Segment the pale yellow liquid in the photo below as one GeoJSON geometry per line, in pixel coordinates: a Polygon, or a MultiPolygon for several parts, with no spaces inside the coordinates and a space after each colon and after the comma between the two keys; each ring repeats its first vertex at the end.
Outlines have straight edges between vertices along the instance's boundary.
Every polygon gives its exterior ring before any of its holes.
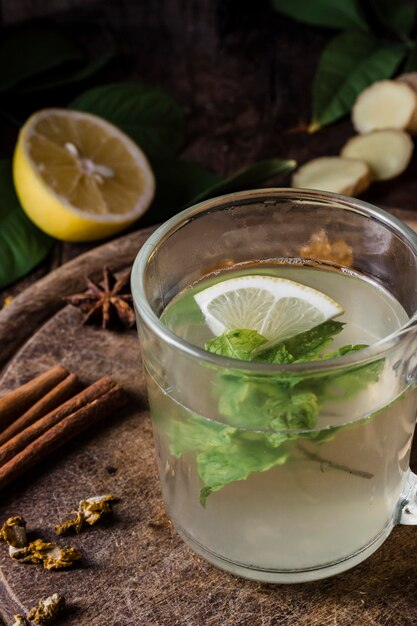
{"type": "MultiPolygon", "coordinates": [[[[195,452],[188,452],[178,459],[170,452],[170,442],[165,434],[166,420],[187,420],[190,407],[200,406],[199,414],[223,421],[209,392],[204,368],[199,379],[197,365],[192,388],[187,387],[183,373],[178,369],[178,387],[168,393],[148,374],[149,396],[153,414],[160,475],[167,509],[180,533],[202,554],[220,566],[243,575],[264,580],[287,580],[273,573],[307,572],[340,564],[330,572],[346,569],[345,560],[375,544],[388,533],[394,522],[398,502],[405,485],[411,441],[415,418],[416,391],[403,385],[387,357],[379,380],[346,400],[329,402],[321,408],[317,427],[342,426],[331,440],[318,444],[302,438],[286,444],[290,453],[288,462],[267,471],[251,474],[248,478],[230,483],[208,497],[205,508],[200,504],[199,496],[202,483],[197,468],[195,452]]],[[[375,284],[359,277],[318,268],[270,267],[264,271],[302,282],[325,292],[344,306],[346,313],[341,319],[347,325],[331,348],[350,343],[373,343],[393,333],[407,321],[407,315],[399,303],[388,293],[375,284]]],[[[162,318],[170,328],[192,343],[203,346],[211,334],[192,306],[192,291],[180,295],[168,308],[162,318]]]]}

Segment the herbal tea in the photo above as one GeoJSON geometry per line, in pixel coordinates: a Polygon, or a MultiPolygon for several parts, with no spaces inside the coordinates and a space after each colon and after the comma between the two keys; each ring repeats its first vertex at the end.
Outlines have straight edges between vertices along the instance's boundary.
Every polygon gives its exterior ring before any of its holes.
{"type": "MultiPolygon", "coordinates": [[[[399,384],[397,394],[391,365],[382,357],[321,373],[277,368],[275,373],[232,368],[210,372],[213,382],[209,387],[204,379],[187,386],[187,374],[178,362],[172,387],[164,391],[151,371],[146,372],[165,502],[176,527],[197,552],[224,569],[260,580],[279,580],[278,572],[304,572],[300,580],[318,577],[317,562],[323,570],[323,576],[347,569],[374,551],[392,529],[395,506],[405,485],[415,414],[416,392],[399,384]]],[[[165,309],[160,320],[171,330],[189,343],[219,355],[251,362],[292,366],[346,356],[375,343],[398,330],[409,318],[401,305],[387,291],[364,276],[325,265],[292,264],[288,266],[273,262],[239,267],[207,277],[178,295],[165,309]]]]}

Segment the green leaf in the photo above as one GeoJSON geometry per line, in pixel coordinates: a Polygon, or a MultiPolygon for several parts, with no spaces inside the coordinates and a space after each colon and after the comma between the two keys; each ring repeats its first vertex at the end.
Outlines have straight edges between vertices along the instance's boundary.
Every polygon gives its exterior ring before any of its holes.
{"type": "MultiPolygon", "coordinates": [[[[298,441],[307,440],[317,446],[335,437],[339,427],[315,430],[321,405],[327,401],[343,401],[367,387],[370,383],[378,381],[384,360],[361,366],[348,366],[331,374],[324,373],[310,374],[278,372],[273,376],[230,370],[220,375],[213,390],[217,403],[220,422],[209,420],[192,413],[183,421],[161,417],[158,421],[168,439],[171,453],[178,457],[191,452],[195,452],[198,472],[203,484],[200,493],[200,503],[205,507],[208,496],[230,483],[247,479],[251,474],[266,471],[277,465],[285,463],[294,452],[289,442],[295,442],[297,451],[336,470],[356,473],[354,469],[325,460],[313,449],[304,449],[298,441]]],[[[325,354],[325,350],[345,326],[341,322],[330,320],[262,352],[267,340],[255,330],[235,329],[208,341],[204,348],[211,353],[242,360],[280,363],[307,362],[340,356],[358,351],[367,346],[349,344],[325,354]]],[[[183,317],[187,318],[186,311],[182,310],[183,317]]]]}
{"type": "Polygon", "coordinates": [[[221,355],[226,357],[244,360],[251,360],[251,353],[257,348],[268,341],[255,330],[238,329],[223,334],[209,341],[205,346],[205,350],[215,354],[221,355]]]}
{"type": "Polygon", "coordinates": [[[164,221],[186,207],[208,198],[221,194],[253,187],[258,183],[281,173],[287,172],[294,168],[296,162],[276,159],[261,162],[232,175],[224,180],[219,176],[193,163],[172,158],[164,158],[151,156],[150,160],[156,179],[156,196],[151,208],[141,219],[141,225],[153,224],[164,221]]]}
{"type": "Polygon", "coordinates": [[[381,35],[391,37],[405,43],[409,42],[409,36],[414,26],[416,15],[416,7],[409,4],[405,5],[399,5],[391,0],[368,0],[368,7],[371,12],[371,16],[376,23],[376,32],[380,32],[381,35]]]}
{"type": "Polygon", "coordinates": [[[220,195],[242,190],[249,189],[276,176],[291,172],[297,165],[296,161],[292,160],[274,159],[268,159],[255,164],[241,170],[221,181],[213,185],[195,197],[190,200],[189,204],[194,204],[203,200],[220,195]]]}
{"type": "Polygon", "coordinates": [[[399,45],[380,45],[378,41],[370,35],[352,32],[342,34],[333,39],[323,52],[315,78],[313,88],[313,120],[310,128],[311,132],[336,120],[349,112],[356,98],[367,86],[376,81],[391,77],[405,55],[405,50],[399,45]]]}
{"type": "Polygon", "coordinates": [[[367,24],[359,0],[272,0],[272,5],[275,10],[301,22],[312,25],[344,30],[353,29],[367,30],[367,24]]]}
{"type": "Polygon", "coordinates": [[[256,430],[281,430],[314,428],[318,412],[318,403],[316,395],[312,392],[304,389],[298,390],[296,386],[292,387],[285,378],[273,380],[269,379],[263,380],[252,377],[226,376],[222,380],[220,387],[219,402],[219,413],[229,424],[237,428],[248,428],[256,430]]]}
{"type": "Polygon", "coordinates": [[[165,221],[177,213],[189,203],[191,199],[221,179],[220,177],[196,164],[173,158],[151,157],[150,162],[156,178],[156,195],[151,208],[141,219],[141,225],[153,224],[165,221]]]}
{"type": "Polygon", "coordinates": [[[246,479],[252,473],[266,471],[277,465],[283,464],[287,459],[287,453],[283,447],[269,448],[265,445],[265,438],[261,441],[247,441],[242,437],[237,437],[227,444],[220,446],[208,448],[197,455],[198,472],[205,486],[200,491],[200,503],[205,506],[208,495],[219,490],[229,483],[246,479]]]}
{"type": "Polygon", "coordinates": [[[384,358],[361,366],[349,367],[336,375],[330,376],[323,382],[321,394],[321,401],[347,399],[366,389],[370,384],[378,381],[384,365],[384,358]]]}
{"type": "Polygon", "coordinates": [[[165,157],[175,155],[182,146],[184,139],[184,118],[182,109],[171,96],[159,89],[139,84],[117,83],[94,88],[87,91],[74,100],[69,106],[70,108],[92,113],[102,117],[116,125],[128,135],[149,155],[161,156],[165,157]]]}
{"type": "Polygon", "coordinates": [[[332,342],[335,336],[343,330],[345,324],[334,320],[329,320],[317,326],[286,341],[286,347],[296,360],[300,362],[312,361],[318,359],[323,352],[332,342]]]}
{"type": "Polygon", "coordinates": [[[23,81],[68,63],[82,60],[83,56],[76,44],[62,32],[45,26],[36,25],[28,25],[14,30],[0,40],[0,92],[11,89],[23,81]]]}
{"type": "Polygon", "coordinates": [[[186,421],[173,420],[169,420],[166,432],[171,442],[170,450],[174,456],[179,457],[192,450],[199,449],[204,449],[218,446],[229,445],[232,435],[236,432],[235,428],[221,424],[211,420],[206,420],[194,414],[191,414],[186,421]]]}
{"type": "Polygon", "coordinates": [[[53,77],[48,74],[38,80],[29,82],[26,80],[18,90],[20,94],[27,94],[38,93],[82,82],[90,78],[96,74],[108,64],[116,55],[115,49],[109,49],[104,53],[81,67],[70,71],[60,72],[59,77],[55,76],[53,77]]]}
{"type": "Polygon", "coordinates": [[[404,68],[404,73],[414,72],[417,71],[417,44],[414,44],[413,48],[408,53],[406,62],[404,68]]]}
{"type": "Polygon", "coordinates": [[[53,245],[53,240],[38,229],[27,217],[20,206],[13,186],[11,160],[2,160],[0,165],[0,288],[5,287],[27,273],[45,257],[53,245]]]}

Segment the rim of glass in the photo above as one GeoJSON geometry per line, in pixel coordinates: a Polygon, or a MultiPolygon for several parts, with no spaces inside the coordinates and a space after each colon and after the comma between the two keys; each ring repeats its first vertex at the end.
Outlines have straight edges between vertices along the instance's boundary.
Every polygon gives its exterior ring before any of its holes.
{"type": "Polygon", "coordinates": [[[139,250],[132,267],[131,284],[133,298],[138,314],[158,337],[185,354],[220,368],[243,370],[247,372],[307,372],[318,373],[341,368],[351,365],[361,365],[382,356],[393,349],[417,319],[417,309],[407,322],[391,334],[368,347],[357,352],[326,360],[294,364],[273,364],[238,360],[211,353],[190,343],[179,337],[163,324],[150,306],[145,292],[144,279],[147,266],[151,258],[171,235],[202,214],[211,212],[232,204],[245,204],[251,201],[260,201],[274,198],[318,202],[324,205],[334,204],[333,210],[348,210],[377,220],[414,248],[417,256],[417,234],[402,221],[384,210],[357,199],[333,193],[306,189],[286,188],[265,188],[227,194],[203,201],[184,210],[168,220],[155,230],[139,250]]]}

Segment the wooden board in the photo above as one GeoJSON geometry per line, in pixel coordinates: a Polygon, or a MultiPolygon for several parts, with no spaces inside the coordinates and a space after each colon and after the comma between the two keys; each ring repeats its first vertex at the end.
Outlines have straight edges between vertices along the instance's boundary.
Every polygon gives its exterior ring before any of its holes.
{"type": "Polygon", "coordinates": [[[83,553],[82,566],[71,571],[47,572],[35,566],[19,564],[9,558],[6,547],[0,544],[0,615],[10,625],[12,612],[24,612],[44,596],[59,590],[67,599],[69,610],[62,623],[71,626],[300,626],[414,626],[417,622],[417,559],[417,531],[412,527],[398,527],[376,554],[356,568],[337,577],[315,583],[287,586],[264,585],[237,578],[216,569],[193,554],[170,527],[152,528],[148,522],[159,518],[163,511],[159,487],[138,341],[134,330],[123,334],[105,333],[95,327],[80,327],[80,313],[69,307],[57,308],[57,296],[52,287],[60,284],[60,296],[65,290],[68,276],[76,283],[85,271],[97,274],[98,266],[115,259],[115,250],[123,251],[123,263],[116,263],[119,269],[129,266],[148,232],[133,234],[91,252],[61,268],[23,294],[0,315],[0,347],[12,327],[21,346],[13,357],[9,342],[9,359],[0,381],[0,394],[13,388],[57,362],[80,374],[86,383],[108,372],[132,394],[132,406],[96,430],[79,437],[66,448],[1,494],[0,521],[13,514],[23,514],[34,534],[53,539],[53,525],[72,509],[81,498],[110,491],[121,498],[113,518],[77,536],[61,541],[78,547],[83,553]],[[18,315],[25,332],[17,330],[13,315],[18,315]],[[39,299],[43,304],[43,318],[39,311],[39,299]]]}

